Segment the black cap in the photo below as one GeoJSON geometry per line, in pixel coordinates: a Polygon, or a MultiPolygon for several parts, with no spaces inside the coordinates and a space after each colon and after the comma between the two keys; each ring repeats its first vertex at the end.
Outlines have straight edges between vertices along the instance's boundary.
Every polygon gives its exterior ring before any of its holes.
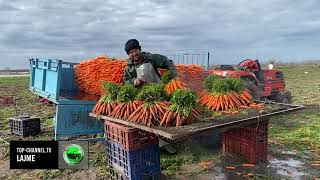
{"type": "Polygon", "coordinates": [[[125,45],[125,50],[127,53],[128,55],[130,51],[134,49],[138,49],[141,50],[141,46],[139,45],[139,41],[135,39],[131,39],[127,41],[125,45]]]}

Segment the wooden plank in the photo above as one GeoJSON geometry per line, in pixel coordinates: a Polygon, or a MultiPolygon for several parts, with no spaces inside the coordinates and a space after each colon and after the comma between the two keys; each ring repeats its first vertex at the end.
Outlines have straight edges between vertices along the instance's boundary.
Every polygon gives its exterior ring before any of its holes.
{"type": "Polygon", "coordinates": [[[304,108],[304,106],[286,105],[290,108],[287,109],[274,112],[260,115],[246,118],[223,123],[219,124],[212,125],[194,130],[188,131],[187,129],[185,132],[181,133],[175,133],[166,131],[166,128],[160,127],[147,127],[147,126],[131,122],[124,120],[113,118],[111,117],[98,115],[91,113],[89,115],[96,118],[101,119],[107,120],[118,123],[137,128],[156,134],[164,137],[169,139],[173,141],[176,141],[180,139],[185,139],[191,136],[193,136],[203,134],[210,131],[215,131],[219,133],[226,131],[230,129],[247,125],[259,122],[260,120],[263,121],[267,119],[271,116],[280,114],[297,110],[304,108]]]}
{"type": "Polygon", "coordinates": [[[255,116],[247,118],[242,119],[229,122],[219,125],[211,126],[203,128],[198,130],[197,132],[205,131],[206,130],[214,128],[212,127],[223,126],[230,126],[230,125],[243,122],[256,119],[259,120],[260,118],[269,117],[275,115],[281,114],[287,112],[298,110],[303,108],[303,106],[299,106],[292,108],[288,109],[275,112],[264,114],[257,116],[255,116]]]}

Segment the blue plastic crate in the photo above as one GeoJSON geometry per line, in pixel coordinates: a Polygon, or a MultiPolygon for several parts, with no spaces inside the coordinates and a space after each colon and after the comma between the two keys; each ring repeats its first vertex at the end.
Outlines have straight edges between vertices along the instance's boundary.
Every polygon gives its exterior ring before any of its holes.
{"type": "Polygon", "coordinates": [[[130,151],[126,151],[123,147],[123,145],[116,142],[112,140],[106,140],[106,146],[108,162],[109,166],[114,168],[125,175],[130,180],[146,179],[150,179],[151,177],[155,177],[161,174],[160,163],[160,150],[158,144],[154,144],[144,148],[136,150],[130,151]]]}

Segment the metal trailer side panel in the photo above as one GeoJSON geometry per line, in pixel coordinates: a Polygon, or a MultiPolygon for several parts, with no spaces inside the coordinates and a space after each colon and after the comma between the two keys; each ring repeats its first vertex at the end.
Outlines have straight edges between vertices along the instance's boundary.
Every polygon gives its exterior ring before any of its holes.
{"type": "Polygon", "coordinates": [[[59,103],[56,107],[55,126],[55,140],[57,140],[62,137],[65,136],[69,136],[89,134],[103,134],[104,132],[104,127],[102,122],[91,117],[90,118],[89,114],[95,105],[80,105],[78,104],[74,105],[70,104],[66,105],[59,105],[59,103]]]}

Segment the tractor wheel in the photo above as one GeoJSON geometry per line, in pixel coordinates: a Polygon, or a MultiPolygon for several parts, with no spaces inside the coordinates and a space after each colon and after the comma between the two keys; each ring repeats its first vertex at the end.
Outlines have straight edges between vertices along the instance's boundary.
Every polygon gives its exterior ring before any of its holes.
{"type": "Polygon", "coordinates": [[[276,94],[275,99],[275,101],[280,103],[291,104],[292,102],[292,97],[290,92],[288,91],[283,92],[285,93],[280,92],[276,94]]]}
{"type": "Polygon", "coordinates": [[[253,99],[253,100],[257,100],[257,101],[261,100],[261,94],[262,94],[260,89],[259,88],[253,81],[247,80],[245,81],[244,82],[244,86],[251,91],[253,99]]]}

